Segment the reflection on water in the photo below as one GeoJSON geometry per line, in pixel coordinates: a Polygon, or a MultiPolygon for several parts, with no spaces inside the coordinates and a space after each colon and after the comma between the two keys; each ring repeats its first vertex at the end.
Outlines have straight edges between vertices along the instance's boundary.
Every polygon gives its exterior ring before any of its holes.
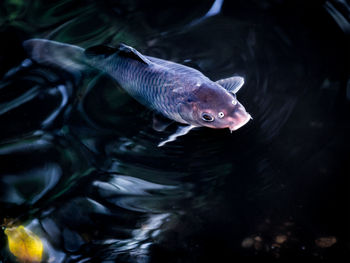
{"type": "MultiPolygon", "coordinates": [[[[224,259],[336,259],[348,254],[349,241],[347,189],[348,156],[349,100],[346,95],[349,76],[346,70],[349,39],[349,7],[343,1],[327,1],[324,6],[304,3],[303,8],[290,1],[203,1],[200,6],[196,1],[172,1],[147,4],[142,1],[56,1],[50,2],[5,0],[0,14],[1,38],[9,40],[1,44],[0,59],[2,79],[0,83],[0,220],[2,224],[25,225],[43,239],[46,262],[218,262],[224,259]],[[233,134],[226,130],[198,129],[161,148],[156,145],[176,129],[175,124],[163,133],[152,129],[152,113],[127,95],[112,79],[92,69],[82,72],[56,68],[52,65],[39,65],[26,58],[20,42],[31,37],[47,38],[84,47],[105,43],[113,45],[124,42],[149,55],[185,64],[200,70],[214,81],[237,74],[245,77],[245,85],[238,94],[239,99],[255,119],[233,134]]],[[[3,262],[16,262],[6,247],[6,239],[2,233],[0,257],[3,262]]]]}

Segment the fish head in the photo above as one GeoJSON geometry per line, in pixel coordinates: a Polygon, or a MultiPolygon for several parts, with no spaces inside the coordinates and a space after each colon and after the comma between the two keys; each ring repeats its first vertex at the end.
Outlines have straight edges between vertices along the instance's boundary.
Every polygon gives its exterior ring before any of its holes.
{"type": "Polygon", "coordinates": [[[229,128],[231,132],[238,129],[246,124],[251,119],[251,115],[246,111],[244,107],[237,99],[235,94],[229,92],[216,83],[210,84],[212,85],[203,84],[196,90],[188,96],[187,100],[179,106],[180,108],[179,112],[182,118],[188,123],[195,126],[202,126],[219,129],[225,128],[229,128]]]}

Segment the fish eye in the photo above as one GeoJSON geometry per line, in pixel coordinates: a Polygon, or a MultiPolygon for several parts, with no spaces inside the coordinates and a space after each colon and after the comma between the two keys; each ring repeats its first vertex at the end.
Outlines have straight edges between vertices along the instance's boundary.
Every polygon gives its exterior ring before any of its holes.
{"type": "Polygon", "coordinates": [[[207,113],[203,113],[202,115],[202,119],[207,122],[211,122],[214,121],[214,117],[211,115],[207,113]]]}
{"type": "Polygon", "coordinates": [[[223,112],[219,112],[218,115],[219,118],[223,118],[224,117],[224,113],[223,112]]]}
{"type": "Polygon", "coordinates": [[[235,100],[232,100],[232,104],[235,105],[237,104],[237,100],[233,99],[235,100]]]}

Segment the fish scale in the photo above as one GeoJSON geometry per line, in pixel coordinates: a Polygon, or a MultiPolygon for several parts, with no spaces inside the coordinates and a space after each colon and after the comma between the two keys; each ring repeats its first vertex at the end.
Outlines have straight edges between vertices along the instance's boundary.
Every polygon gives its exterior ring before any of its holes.
{"type": "MultiPolygon", "coordinates": [[[[176,115],[177,119],[179,115],[177,108],[174,104],[176,101],[174,94],[173,89],[176,88],[177,78],[174,76],[176,72],[174,71],[172,75],[163,72],[164,68],[167,64],[163,62],[159,65],[148,66],[136,64],[133,60],[126,58],[114,58],[113,61],[112,66],[103,68],[112,76],[132,95],[143,104],[156,110],[172,118],[176,115]],[[166,82],[163,80],[165,79],[169,80],[166,82]],[[118,63],[118,67],[114,65],[118,63]]],[[[187,71],[182,70],[180,73],[182,74],[187,71]]],[[[175,70],[180,71],[176,68],[175,70]]]]}

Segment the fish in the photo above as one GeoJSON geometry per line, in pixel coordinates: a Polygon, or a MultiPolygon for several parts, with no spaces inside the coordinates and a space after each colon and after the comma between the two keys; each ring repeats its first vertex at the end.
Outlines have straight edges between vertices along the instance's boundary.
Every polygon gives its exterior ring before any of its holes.
{"type": "Polygon", "coordinates": [[[76,70],[83,70],[84,65],[95,68],[110,75],[126,92],[140,103],[169,120],[179,123],[177,131],[158,144],[159,148],[194,129],[194,128],[205,127],[216,129],[228,128],[231,132],[240,128],[250,121],[252,117],[238,100],[236,94],[244,84],[244,78],[240,76],[235,76],[215,81],[211,80],[198,70],[191,67],[174,62],[142,54],[134,48],[122,43],[117,46],[99,45],[85,49],[72,45],[44,39],[30,39],[23,42],[23,46],[31,58],[38,63],[46,63],[55,64],[63,68],[72,68],[76,70]]]}

